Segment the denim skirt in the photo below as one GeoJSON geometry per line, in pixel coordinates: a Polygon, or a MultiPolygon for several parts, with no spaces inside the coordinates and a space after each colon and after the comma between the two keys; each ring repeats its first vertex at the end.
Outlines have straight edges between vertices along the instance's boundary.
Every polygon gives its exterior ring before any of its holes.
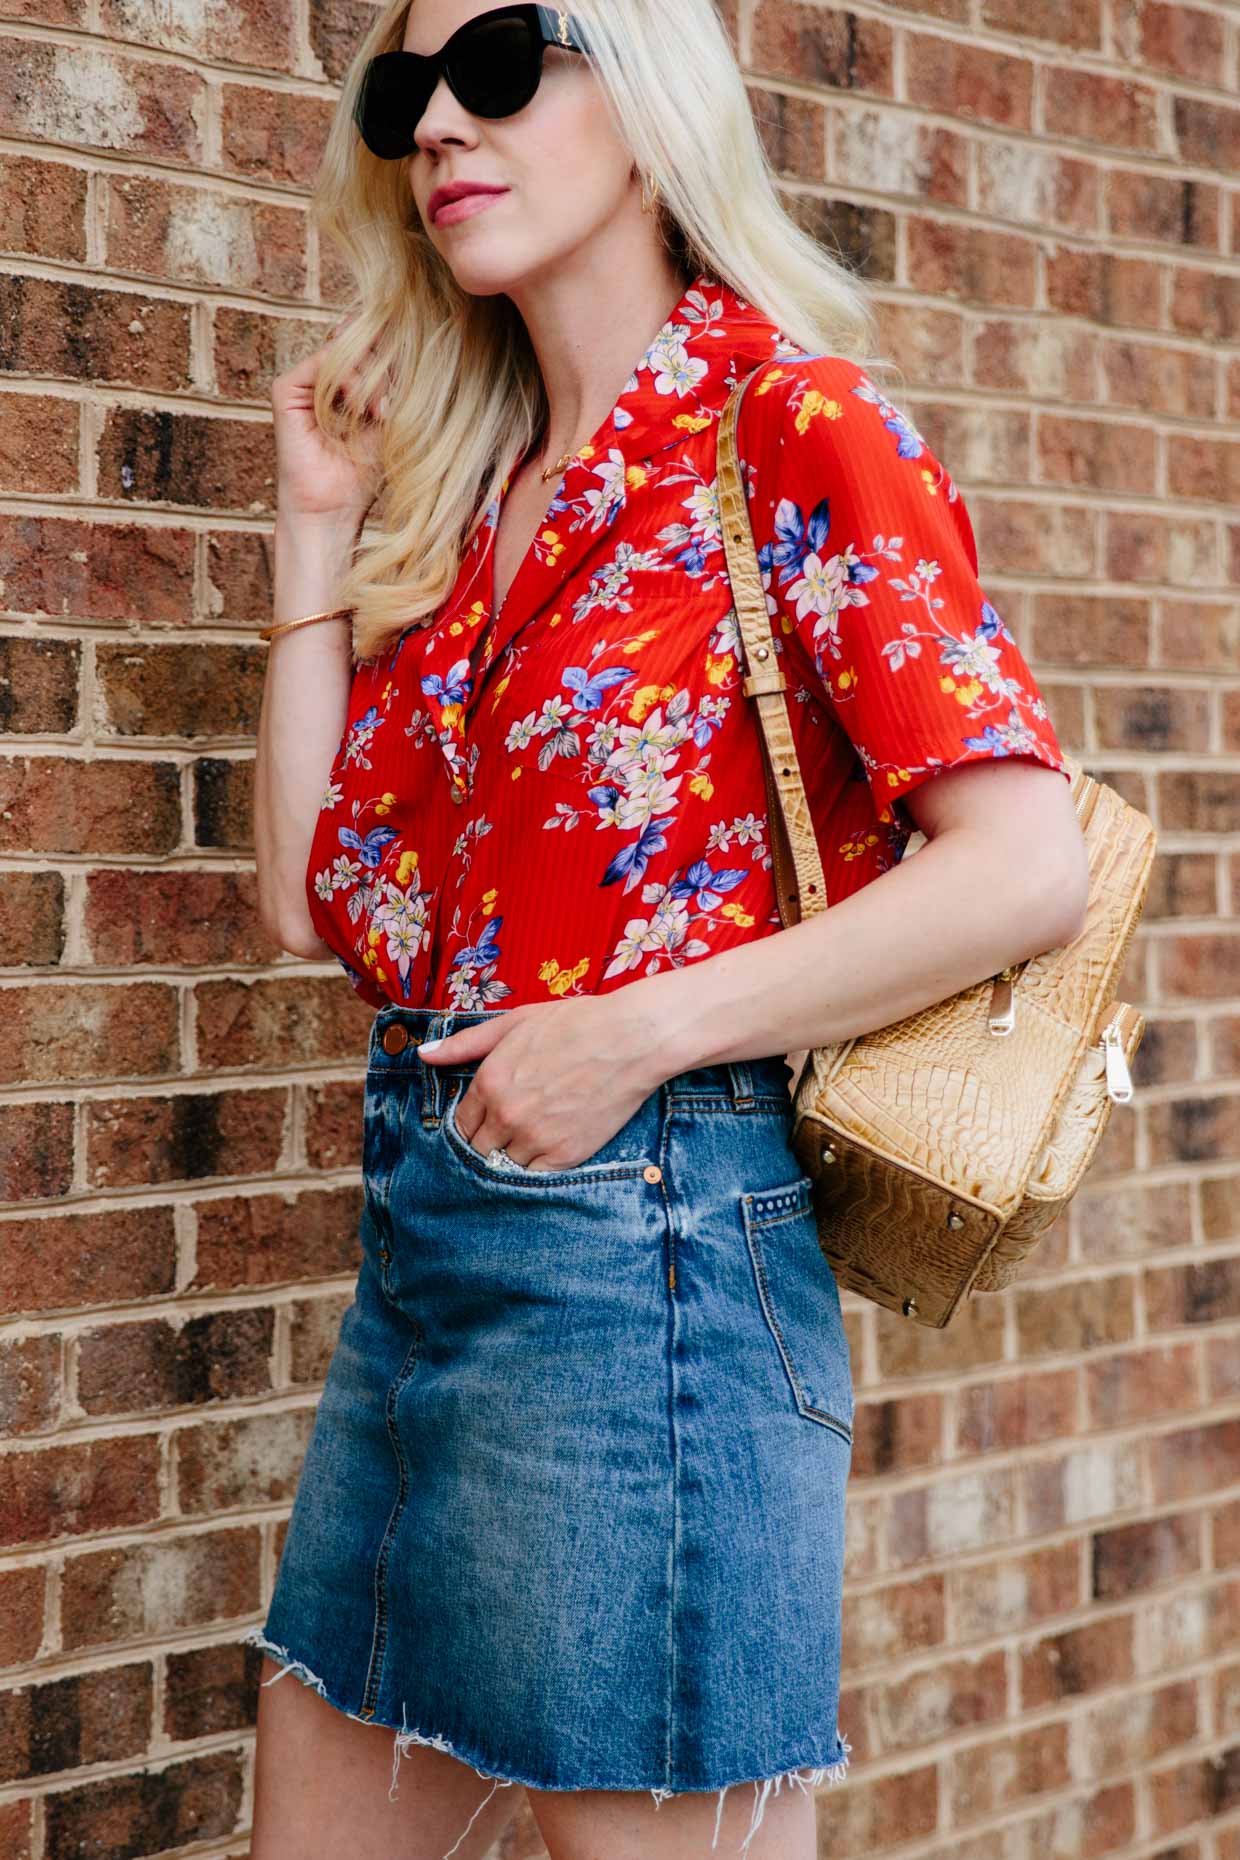
{"type": "Polygon", "coordinates": [[[788,1144],[793,1110],[783,1056],[697,1067],[665,1080],[593,1156],[548,1173],[488,1160],[458,1129],[454,1111],[482,1060],[438,1066],[419,1058],[419,1043],[494,1016],[391,1005],[375,1015],[365,1089],[360,1267],[308,1442],[266,1622],[243,1637],[350,1717],[397,1731],[392,1780],[410,1744],[433,1744],[500,1786],[650,1791],[657,1803],[676,1793],[719,1791],[743,1782],[756,1788],[747,1846],[771,1789],[844,1780],[849,1745],[838,1726],[845,1507],[855,1405],[849,1351],[835,1276],[819,1243],[809,1184],[788,1144]]]}

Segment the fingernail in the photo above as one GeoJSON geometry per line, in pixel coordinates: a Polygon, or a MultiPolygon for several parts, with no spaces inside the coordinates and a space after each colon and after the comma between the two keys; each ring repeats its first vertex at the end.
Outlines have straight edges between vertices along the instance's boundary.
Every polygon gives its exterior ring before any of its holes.
{"type": "Polygon", "coordinates": [[[419,1052],[424,1053],[434,1049],[443,1043],[441,1039],[436,1039],[432,1040],[423,1040],[419,1046],[419,1052]]]}

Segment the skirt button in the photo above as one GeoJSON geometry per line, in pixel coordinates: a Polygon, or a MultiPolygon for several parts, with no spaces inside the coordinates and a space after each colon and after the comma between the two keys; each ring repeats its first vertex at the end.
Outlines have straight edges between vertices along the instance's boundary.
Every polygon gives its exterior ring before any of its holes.
{"type": "Polygon", "coordinates": [[[645,1167],[643,1171],[644,1179],[649,1183],[659,1183],[662,1179],[662,1171],[659,1166],[651,1164],[645,1167]]]}
{"type": "Polygon", "coordinates": [[[382,1044],[386,1052],[390,1055],[399,1054],[407,1045],[410,1037],[408,1029],[401,1023],[393,1023],[385,1029],[382,1038],[382,1044]]]}

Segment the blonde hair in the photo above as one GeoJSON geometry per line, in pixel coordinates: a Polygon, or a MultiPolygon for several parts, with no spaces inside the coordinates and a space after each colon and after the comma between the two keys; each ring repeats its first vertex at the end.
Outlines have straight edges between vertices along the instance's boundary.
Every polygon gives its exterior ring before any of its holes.
{"type": "MultiPolygon", "coordinates": [[[[381,493],[337,598],[353,608],[353,661],[376,659],[406,628],[433,617],[455,584],[463,554],[511,468],[542,432],[548,410],[541,375],[523,321],[506,295],[476,298],[461,290],[423,227],[411,194],[405,161],[377,159],[363,145],[351,120],[365,65],[377,53],[401,48],[412,0],[397,0],[382,9],[349,66],[310,203],[319,231],[336,245],[355,280],[354,315],[326,349],[316,385],[315,414],[324,433],[351,451],[364,401],[385,390],[389,403],[382,436],[381,493]],[[332,404],[349,369],[359,370],[359,399],[332,404]]],[[[871,353],[878,325],[866,289],[796,223],[781,201],[730,42],[712,0],[575,0],[571,10],[585,29],[600,87],[641,172],[658,180],[660,232],[687,285],[699,271],[727,284],[805,350],[840,354],[873,372],[892,365],[871,353]]]]}

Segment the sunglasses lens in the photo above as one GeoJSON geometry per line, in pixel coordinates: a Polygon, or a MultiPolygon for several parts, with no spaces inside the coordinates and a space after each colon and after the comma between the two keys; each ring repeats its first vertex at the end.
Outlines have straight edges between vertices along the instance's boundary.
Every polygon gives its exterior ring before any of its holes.
{"type": "Polygon", "coordinates": [[[415,147],[413,131],[429,100],[430,91],[426,86],[410,79],[408,60],[402,51],[379,54],[370,61],[355,107],[354,121],[368,149],[380,159],[393,159],[409,155],[415,147]]]}
{"type": "Polygon", "coordinates": [[[474,30],[468,33],[453,56],[448,69],[449,84],[469,112],[487,118],[498,118],[514,114],[529,102],[537,90],[541,69],[541,48],[526,22],[518,15],[482,19],[474,30]]]}

